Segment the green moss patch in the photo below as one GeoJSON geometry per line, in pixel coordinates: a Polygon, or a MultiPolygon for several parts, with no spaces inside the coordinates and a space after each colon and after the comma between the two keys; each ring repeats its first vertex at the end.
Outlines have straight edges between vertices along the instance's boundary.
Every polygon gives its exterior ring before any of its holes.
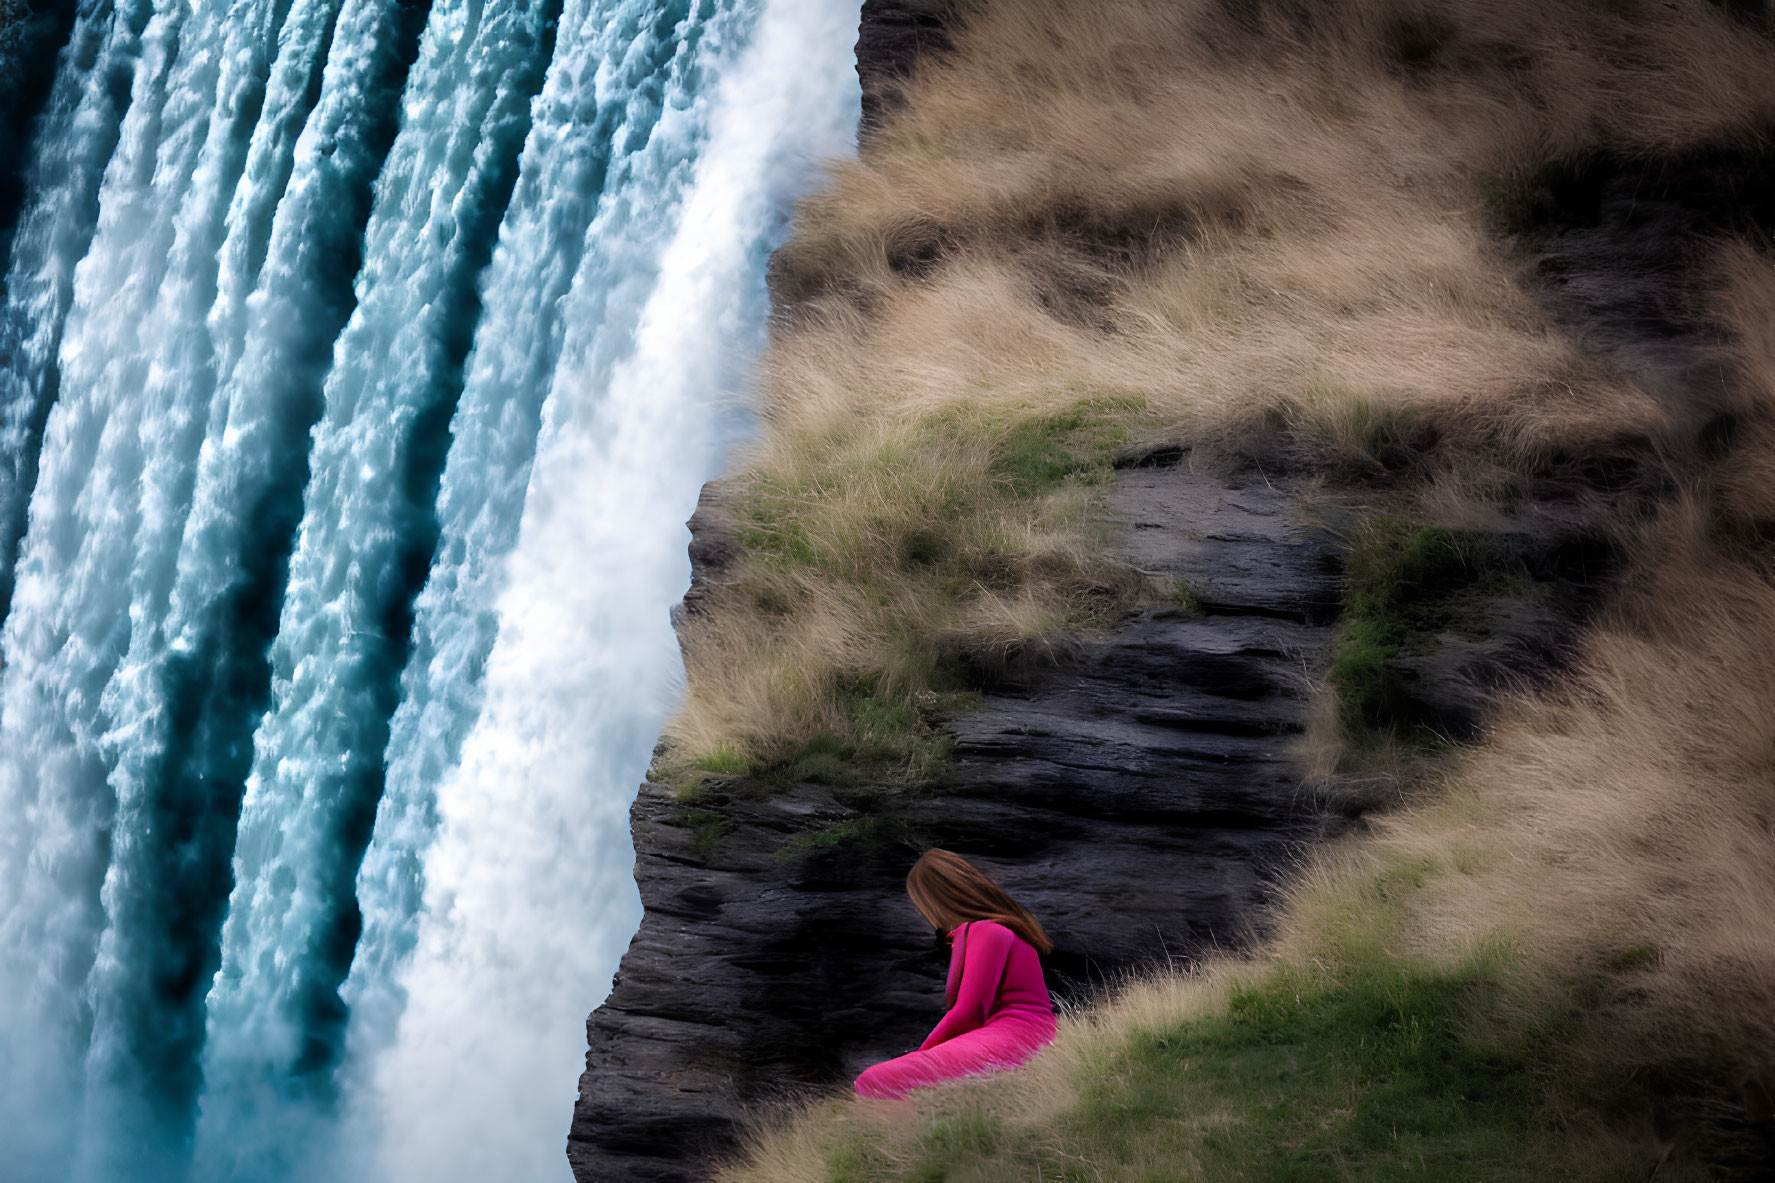
{"type": "Polygon", "coordinates": [[[1521,1152],[1533,1135],[1539,1092],[1531,1061],[1521,1050],[1491,1045],[1471,1035],[1468,1016],[1495,989],[1486,970],[1471,967],[1452,973],[1417,970],[1368,971],[1325,986],[1288,973],[1232,994],[1226,1016],[1136,1038],[1096,1081],[1070,1123],[1075,1137],[1099,1141],[1112,1157],[1132,1158],[1138,1143],[1155,1135],[1175,1138],[1226,1177],[1293,1180],[1474,1179],[1530,1179],[1546,1177],[1521,1152]],[[1192,1111],[1222,1115],[1206,1128],[1184,1121],[1192,1111]],[[1181,1107],[1180,1091],[1194,1103],[1181,1107]]]}
{"type": "Polygon", "coordinates": [[[693,829],[693,840],[699,856],[706,858],[711,854],[717,841],[732,828],[732,821],[715,809],[697,809],[685,809],[680,811],[680,821],[693,829]]]}
{"type": "Polygon", "coordinates": [[[895,844],[906,845],[907,830],[905,824],[891,812],[879,813],[798,835],[784,844],[777,853],[778,862],[789,862],[806,856],[829,852],[854,852],[862,848],[881,849],[895,844]]]}
{"type": "Polygon", "coordinates": [[[1416,524],[1390,516],[1369,517],[1358,527],[1347,554],[1342,616],[1329,677],[1338,692],[1341,716],[1346,733],[1357,741],[1380,734],[1432,742],[1436,737],[1418,729],[1407,697],[1388,664],[1398,656],[1430,651],[1443,631],[1457,631],[1487,615],[1486,601],[1533,598],[1539,594],[1516,541],[1506,537],[1416,524]]]}

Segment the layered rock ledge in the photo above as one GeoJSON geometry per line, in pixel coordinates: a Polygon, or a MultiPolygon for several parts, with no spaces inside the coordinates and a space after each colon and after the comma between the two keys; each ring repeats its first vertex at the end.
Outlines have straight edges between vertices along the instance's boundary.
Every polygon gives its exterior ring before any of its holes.
{"type": "MultiPolygon", "coordinates": [[[[568,1150],[579,1180],[689,1180],[732,1148],[745,1116],[805,1091],[842,1088],[863,1066],[915,1046],[941,1013],[945,953],[905,899],[903,876],[921,848],[937,844],[986,861],[1046,923],[1058,947],[1046,964],[1051,986],[1066,1000],[1118,974],[1241,944],[1262,927],[1265,905],[1319,818],[1300,792],[1286,748],[1304,725],[1309,685],[1325,663],[1337,597],[1339,550],[1329,534],[1301,522],[1289,483],[1254,472],[1246,482],[1199,475],[1183,464],[1123,470],[1111,498],[1118,556],[1133,567],[1195,588],[1202,609],[1152,608],[1132,615],[1109,637],[1081,642],[1050,665],[948,720],[957,742],[942,782],[912,799],[808,783],[760,800],[714,798],[722,822],[713,832],[661,785],[643,786],[632,813],[637,878],[646,911],[609,998],[589,1020],[589,1053],[568,1150]]],[[[716,514],[701,514],[695,554],[718,557],[716,514]]]]}

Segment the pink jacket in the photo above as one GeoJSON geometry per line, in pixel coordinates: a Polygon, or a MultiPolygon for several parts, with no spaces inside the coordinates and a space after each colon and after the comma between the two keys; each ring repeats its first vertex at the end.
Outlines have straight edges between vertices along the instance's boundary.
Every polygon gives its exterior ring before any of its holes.
{"type": "Polygon", "coordinates": [[[855,1092],[867,1097],[900,1098],[919,1087],[974,1074],[1017,1067],[1054,1038],[1057,1028],[1036,950],[1001,923],[975,920],[961,926],[951,934],[953,948],[947,987],[948,1011],[919,1049],[868,1068],[855,1080],[855,1092]]]}
{"type": "Polygon", "coordinates": [[[1035,1028],[1043,1043],[1052,1038],[1055,1025],[1054,1012],[1036,949],[999,922],[984,920],[965,923],[951,933],[952,955],[946,990],[947,1012],[918,1049],[923,1051],[978,1028],[1014,1023],[1035,1028]]]}

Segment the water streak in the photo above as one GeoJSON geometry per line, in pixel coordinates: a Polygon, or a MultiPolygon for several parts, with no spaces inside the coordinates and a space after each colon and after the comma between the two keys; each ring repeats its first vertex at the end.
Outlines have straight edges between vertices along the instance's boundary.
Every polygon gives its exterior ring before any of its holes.
{"type": "Polygon", "coordinates": [[[270,5],[260,14],[179,8],[121,16],[136,51],[126,117],[107,133],[100,113],[125,110],[121,99],[99,102],[90,87],[70,126],[83,128],[73,160],[57,156],[68,81],[101,76],[103,55],[86,64],[78,35],[42,124],[44,171],[55,160],[63,170],[38,190],[15,243],[11,314],[35,329],[32,349],[11,359],[12,405],[42,413],[43,480],[33,488],[32,531],[19,572],[17,607],[3,636],[6,671],[0,725],[0,791],[11,836],[32,839],[29,851],[0,858],[0,869],[15,872],[9,899],[0,897],[4,937],[0,960],[31,964],[35,982],[6,1017],[29,1025],[9,1039],[7,1062],[20,1070],[21,1087],[0,1088],[0,1105],[25,1097],[44,1104],[30,1128],[42,1147],[26,1177],[64,1177],[79,1065],[92,1018],[84,986],[105,920],[99,890],[110,860],[115,798],[107,782],[113,722],[103,706],[104,691],[165,596],[163,570],[176,546],[208,400],[199,359],[209,356],[205,319],[213,294],[222,221],[243,168],[247,130],[264,102],[270,5]],[[102,141],[113,145],[89,227],[73,218],[72,202],[102,141]],[[195,41],[225,45],[222,55],[180,54],[179,45],[195,41]],[[60,358],[42,363],[38,351],[59,332],[60,358]],[[57,276],[71,257],[80,259],[64,291],[57,276]]]}
{"type": "MultiPolygon", "coordinates": [[[[268,647],[274,635],[308,468],[307,454],[334,339],[350,312],[373,181],[394,135],[396,102],[425,13],[385,0],[350,0],[337,15],[318,100],[297,138],[287,187],[275,207],[263,263],[243,313],[238,362],[217,349],[220,374],[174,565],[165,612],[141,660],[125,668],[107,689],[102,706],[117,723],[110,780],[118,802],[110,868],[101,894],[107,921],[87,991],[93,1006],[79,1177],[96,1179],[177,1177],[188,1152],[201,1073],[205,994],[218,960],[218,935],[230,885],[230,855],[251,752],[251,729],[269,694],[268,647]]],[[[232,326],[226,316],[212,315],[224,333],[232,326]]],[[[228,308],[224,282],[217,312],[228,308]]]]}
{"type": "Polygon", "coordinates": [[[387,749],[387,783],[357,888],[365,925],[346,990],[361,1056],[390,1037],[405,1001],[396,973],[413,949],[423,888],[423,861],[436,826],[435,795],[479,709],[481,679],[497,625],[496,600],[522,511],[544,403],[570,325],[596,326],[606,349],[625,336],[624,324],[656,263],[656,242],[675,205],[673,193],[697,138],[684,135],[684,112],[695,100],[704,66],[699,57],[708,26],[721,12],[710,3],[657,5],[625,0],[570,0],[486,285],[486,308],[456,418],[438,505],[441,537],[427,583],[417,602],[413,644],[387,749]]]}
{"type": "Polygon", "coordinates": [[[202,1175],[217,1178],[293,1170],[317,1137],[310,1124],[329,1109],[347,1013],[339,994],[361,927],[354,883],[383,785],[384,751],[412,626],[412,603],[432,558],[438,534],[434,505],[471,334],[481,309],[478,282],[514,184],[531,104],[550,51],[556,8],[544,2],[490,7],[450,0],[433,9],[406,92],[401,131],[377,184],[356,309],[335,350],[311,460],[312,473],[272,655],[273,705],[259,724],[237,837],[222,966],[209,995],[202,1175]]]}
{"type": "Polygon", "coordinates": [[[636,915],[625,813],[680,675],[667,613],[687,578],[682,521],[743,418],[737,396],[765,324],[764,260],[820,156],[847,150],[858,107],[849,57],[857,0],[532,0],[158,0],[82,0],[37,121],[0,301],[0,1119],[10,1180],[465,1182],[558,1179],[586,1012],[600,1000],[636,915]]]}
{"type": "Polygon", "coordinates": [[[81,0],[71,35],[39,122],[38,145],[23,173],[24,206],[9,247],[0,317],[0,619],[6,615],[13,595],[14,567],[36,478],[43,428],[60,383],[55,358],[73,296],[74,272],[92,240],[99,216],[98,190],[119,137],[145,29],[153,10],[150,0],[81,0]]]}
{"type": "Polygon", "coordinates": [[[721,396],[736,393],[764,328],[764,257],[781,232],[790,195],[808,184],[814,159],[848,147],[857,114],[848,51],[858,8],[841,0],[775,0],[756,17],[746,52],[710,94],[709,130],[622,357],[610,366],[595,347],[563,362],[553,384],[517,544],[498,603],[500,632],[487,666],[483,707],[455,765],[438,788],[439,833],[425,863],[425,905],[417,948],[401,979],[410,996],[395,1045],[374,1063],[374,1103],[388,1150],[380,1173],[394,1183],[437,1177],[484,1178],[498,1169],[482,1148],[502,1130],[524,1130],[523,1178],[561,1177],[557,1141],[571,1114],[565,1087],[582,1067],[583,1045],[561,1043],[557,1033],[599,1003],[638,914],[626,813],[682,674],[667,611],[689,581],[684,521],[721,457],[721,396]],[[456,1115],[446,1132],[435,1125],[440,1110],[456,1115]],[[453,1065],[480,1064],[485,1071],[463,1076],[453,1065]]]}

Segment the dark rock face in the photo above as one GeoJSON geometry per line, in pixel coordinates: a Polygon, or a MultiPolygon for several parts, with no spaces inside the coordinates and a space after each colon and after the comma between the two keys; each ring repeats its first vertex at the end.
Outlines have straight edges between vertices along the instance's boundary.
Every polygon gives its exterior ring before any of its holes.
{"type": "Polygon", "coordinates": [[[701,611],[711,588],[719,586],[728,579],[728,572],[741,553],[739,544],[724,526],[729,517],[728,492],[720,482],[711,482],[701,490],[697,509],[687,523],[693,537],[688,549],[691,565],[691,583],[675,616],[675,622],[685,614],[695,614],[701,611]]]}
{"type": "Polygon", "coordinates": [[[1255,469],[1235,480],[1193,476],[1181,455],[1172,464],[1145,464],[1123,470],[1117,480],[1113,506],[1127,527],[1114,552],[1136,570],[1184,580],[1197,603],[1208,612],[1259,615],[1323,624],[1337,616],[1341,584],[1341,557],[1324,532],[1304,532],[1293,517],[1297,507],[1290,482],[1255,469]]]}
{"type": "MultiPolygon", "coordinates": [[[[1737,400],[1738,377],[1721,346],[1722,332],[1700,312],[1714,284],[1711,268],[1720,238],[1738,232],[1766,240],[1775,223],[1775,153],[1765,147],[1751,151],[1718,149],[1629,160],[1602,154],[1555,170],[1540,181],[1516,242],[1531,270],[1530,290],[1538,293],[1547,311],[1589,351],[1618,365],[1672,417],[1679,447],[1686,433],[1705,446],[1710,426],[1716,429],[1737,400]]],[[[1638,474],[1617,458],[1612,469],[1586,471],[1591,485],[1607,490],[1638,474]]]]}
{"type": "Polygon", "coordinates": [[[902,89],[923,56],[950,48],[949,32],[959,20],[967,0],[864,0],[856,56],[863,97],[860,138],[866,142],[904,102],[902,89]]]}
{"type": "MultiPolygon", "coordinates": [[[[1278,880],[1319,819],[1299,795],[1285,744],[1303,725],[1307,684],[1323,665],[1339,573],[1332,539],[1292,519],[1293,493],[1284,481],[1229,482],[1176,467],[1125,470],[1112,497],[1125,560],[1214,590],[1208,615],[1153,608],[949,721],[958,742],[944,782],[913,800],[807,783],[760,801],[707,796],[692,813],[661,786],[644,786],[631,815],[645,916],[608,1001],[589,1020],[590,1051],[568,1149],[579,1180],[688,1180],[732,1145],[745,1114],[804,1090],[843,1088],[864,1066],[914,1047],[940,1016],[946,953],[904,896],[904,874],[921,849],[936,844],[982,860],[1041,918],[1058,946],[1045,965],[1056,994],[1076,996],[1114,973],[1241,944],[1260,926],[1278,880]]],[[[720,553],[718,541],[703,539],[699,553],[720,553]]]]}
{"type": "Polygon", "coordinates": [[[1074,996],[1118,971],[1194,955],[1206,946],[1236,948],[1260,925],[1277,880],[1312,821],[1283,746],[1302,727],[1303,664],[1316,664],[1326,639],[1319,628],[1261,617],[1193,618],[1162,610],[1143,614],[1117,635],[1043,677],[1028,694],[989,696],[985,708],[954,719],[957,744],[945,795],[922,805],[919,830],[939,845],[990,861],[1004,885],[1040,916],[1057,945],[1045,965],[1056,992],[1074,996]]]}

